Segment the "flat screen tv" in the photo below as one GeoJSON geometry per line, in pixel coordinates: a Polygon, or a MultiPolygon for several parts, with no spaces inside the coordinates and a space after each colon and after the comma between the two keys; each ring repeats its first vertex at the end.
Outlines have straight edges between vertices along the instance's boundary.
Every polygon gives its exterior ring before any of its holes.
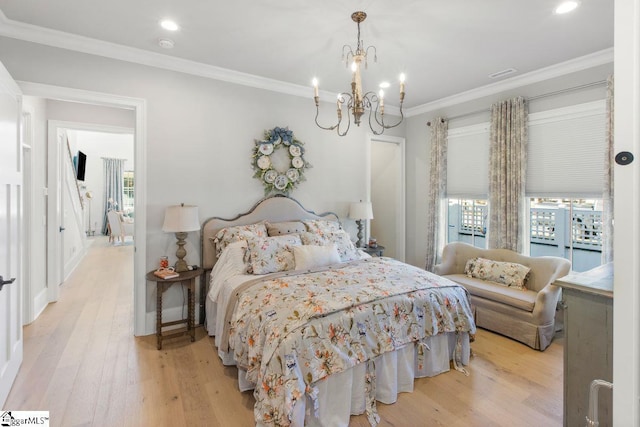
{"type": "Polygon", "coordinates": [[[77,169],[77,180],[82,181],[84,181],[85,177],[86,160],[86,156],[83,152],[79,151],[78,150],[77,169]]]}

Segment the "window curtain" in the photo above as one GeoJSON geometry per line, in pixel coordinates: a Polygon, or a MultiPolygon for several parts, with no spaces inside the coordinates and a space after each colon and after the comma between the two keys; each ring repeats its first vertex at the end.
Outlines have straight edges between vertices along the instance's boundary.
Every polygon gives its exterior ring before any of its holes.
{"type": "Polygon", "coordinates": [[[603,222],[602,233],[602,263],[604,264],[613,261],[613,231],[614,178],[614,83],[613,76],[609,76],[607,80],[606,113],[606,134],[604,176],[603,203],[603,209],[602,218],[603,222]]]}
{"type": "Polygon", "coordinates": [[[107,158],[103,158],[103,169],[104,173],[103,186],[104,184],[103,193],[104,197],[103,204],[103,221],[102,234],[104,235],[108,234],[107,224],[108,226],[107,212],[111,209],[117,210],[122,208],[123,198],[123,183],[124,159],[107,158]]]}
{"type": "Polygon", "coordinates": [[[444,244],[445,226],[447,221],[445,212],[446,204],[447,156],[447,143],[448,123],[445,119],[438,117],[431,127],[430,171],[429,182],[429,190],[427,204],[426,229],[427,233],[426,246],[426,271],[433,272],[437,260],[437,256],[444,244]]]}
{"type": "Polygon", "coordinates": [[[489,248],[505,248],[521,253],[523,248],[525,183],[526,171],[527,119],[528,115],[526,102],[522,96],[491,105],[491,114],[489,190],[489,207],[490,211],[489,234],[489,248]]]}

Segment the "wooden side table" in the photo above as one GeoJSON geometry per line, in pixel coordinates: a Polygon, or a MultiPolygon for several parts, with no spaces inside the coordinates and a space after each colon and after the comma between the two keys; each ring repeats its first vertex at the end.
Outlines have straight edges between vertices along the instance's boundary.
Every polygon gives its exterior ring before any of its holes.
{"type": "Polygon", "coordinates": [[[158,351],[162,348],[162,339],[179,336],[187,334],[191,336],[191,342],[195,342],[195,279],[203,273],[202,268],[197,269],[180,273],[179,277],[168,279],[163,279],[156,276],[153,271],[147,273],[146,278],[149,281],[156,282],[157,290],[157,304],[156,308],[157,322],[156,326],[157,346],[158,351]],[[163,323],[162,320],[162,296],[165,291],[175,283],[179,283],[188,289],[188,311],[187,318],[179,320],[163,323]],[[161,328],[185,323],[187,327],[169,331],[164,334],[161,328]]]}
{"type": "Polygon", "coordinates": [[[368,254],[375,257],[382,257],[384,252],[385,248],[384,246],[378,245],[378,246],[374,248],[375,247],[364,246],[366,247],[359,248],[368,254]]]}

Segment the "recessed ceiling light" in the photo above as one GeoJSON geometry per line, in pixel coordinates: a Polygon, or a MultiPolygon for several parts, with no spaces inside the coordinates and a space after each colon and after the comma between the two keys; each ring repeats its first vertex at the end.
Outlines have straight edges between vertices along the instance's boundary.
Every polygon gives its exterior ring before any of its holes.
{"type": "Polygon", "coordinates": [[[390,83],[386,81],[385,81],[381,83],[380,83],[379,87],[382,88],[386,88],[390,87],[390,83]]]}
{"type": "Polygon", "coordinates": [[[175,22],[171,20],[166,19],[160,22],[161,27],[169,31],[176,31],[180,28],[179,27],[175,22]]]}
{"type": "Polygon", "coordinates": [[[158,42],[159,46],[166,49],[170,49],[174,47],[174,41],[170,39],[160,39],[158,42]]]}
{"type": "Polygon", "coordinates": [[[555,12],[557,14],[564,14],[570,12],[574,10],[578,7],[579,3],[578,1],[573,0],[571,1],[567,1],[563,2],[556,7],[555,12]]]}

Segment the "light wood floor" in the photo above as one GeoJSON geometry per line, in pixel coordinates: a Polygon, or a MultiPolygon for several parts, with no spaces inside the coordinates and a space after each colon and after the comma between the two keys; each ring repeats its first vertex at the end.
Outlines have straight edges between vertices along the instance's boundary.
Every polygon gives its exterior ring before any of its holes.
{"type": "MultiPolygon", "coordinates": [[[[212,340],[199,327],[195,344],[183,337],[165,341],[162,351],[156,350],[155,336],[133,338],[132,285],[133,246],[112,247],[104,239],[96,239],[85,259],[61,289],[59,302],[50,305],[34,323],[24,328],[24,362],[4,408],[8,410],[49,410],[52,426],[253,426],[253,397],[251,392],[238,393],[235,367],[223,367],[215,354],[212,340]]],[[[396,404],[378,406],[382,426],[560,426],[562,422],[562,338],[557,338],[545,352],[538,352],[516,342],[480,329],[472,346],[475,355],[470,364],[471,375],[467,377],[454,371],[434,377],[416,380],[414,393],[401,393],[396,404]]],[[[365,415],[351,418],[352,426],[369,426],[365,415]]]]}

